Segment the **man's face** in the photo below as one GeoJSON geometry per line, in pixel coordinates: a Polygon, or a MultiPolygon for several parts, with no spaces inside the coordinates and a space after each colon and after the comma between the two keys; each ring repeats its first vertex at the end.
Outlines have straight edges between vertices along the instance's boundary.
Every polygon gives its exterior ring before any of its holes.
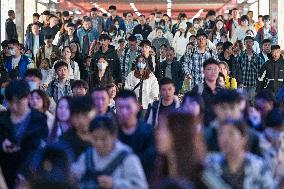
{"type": "Polygon", "coordinates": [[[15,97],[13,97],[11,101],[9,103],[9,107],[10,111],[16,114],[23,114],[27,109],[29,101],[29,97],[26,97],[19,99],[15,97]]]}
{"type": "Polygon", "coordinates": [[[52,24],[53,26],[58,24],[58,18],[56,17],[51,17],[49,21],[51,26],[52,24]]]}
{"type": "Polygon", "coordinates": [[[206,47],[207,43],[207,38],[204,36],[199,36],[197,39],[198,46],[201,47],[206,47]]]}
{"type": "Polygon", "coordinates": [[[73,27],[68,27],[67,30],[68,35],[70,36],[74,34],[75,28],[73,27]]]}
{"type": "Polygon", "coordinates": [[[103,47],[105,47],[109,46],[110,40],[106,39],[102,39],[101,38],[100,43],[103,47]]]}
{"type": "Polygon", "coordinates": [[[49,16],[47,15],[43,15],[42,18],[45,23],[48,23],[49,21],[49,16]]]}
{"type": "Polygon", "coordinates": [[[51,47],[52,45],[53,40],[51,39],[45,39],[45,43],[46,47],[51,47]]]}
{"type": "Polygon", "coordinates": [[[89,30],[90,29],[92,25],[90,21],[84,21],[83,23],[83,27],[85,30],[89,30]]]}
{"type": "Polygon", "coordinates": [[[245,45],[247,50],[251,50],[253,46],[254,42],[252,39],[249,39],[245,41],[245,45]]]}
{"type": "Polygon", "coordinates": [[[232,12],[232,16],[233,18],[237,18],[239,14],[239,11],[237,10],[233,10],[232,12]]]}
{"type": "Polygon", "coordinates": [[[99,12],[97,11],[91,11],[91,16],[94,17],[98,16],[99,14],[99,12]]]}
{"type": "Polygon", "coordinates": [[[117,113],[118,118],[121,124],[122,123],[127,123],[130,119],[134,119],[137,116],[139,109],[137,102],[132,98],[117,98],[115,102],[117,113]]]}
{"type": "Polygon", "coordinates": [[[229,118],[234,119],[240,119],[241,115],[241,109],[239,105],[240,104],[234,104],[224,103],[220,103],[222,104],[218,104],[214,105],[214,111],[219,121],[223,121],[229,118]]]}
{"type": "Polygon", "coordinates": [[[73,127],[74,125],[74,128],[78,131],[88,132],[89,125],[91,121],[95,118],[96,114],[95,110],[92,110],[92,111],[85,113],[79,113],[73,114],[71,117],[71,121],[73,127]]]}
{"type": "Polygon", "coordinates": [[[68,74],[68,68],[65,66],[61,66],[63,67],[58,68],[56,72],[58,76],[58,78],[61,80],[69,78],[68,77],[69,72],[68,74]]]}
{"type": "Polygon", "coordinates": [[[37,23],[39,19],[37,16],[33,16],[33,23],[37,23]]]}
{"type": "Polygon", "coordinates": [[[110,103],[109,95],[108,95],[107,91],[94,91],[92,94],[92,98],[95,105],[95,107],[98,113],[101,114],[105,114],[107,112],[109,103],[110,103]]]}
{"type": "Polygon", "coordinates": [[[133,21],[133,17],[132,14],[127,14],[126,19],[129,23],[130,22],[133,21]]]}
{"type": "Polygon", "coordinates": [[[34,35],[38,35],[39,33],[39,26],[37,25],[33,25],[32,28],[32,32],[34,35]]]}
{"type": "Polygon", "coordinates": [[[262,18],[264,17],[258,17],[258,23],[263,23],[263,22],[262,18]]]}
{"type": "Polygon", "coordinates": [[[145,54],[149,54],[151,49],[151,47],[147,45],[144,45],[142,48],[142,52],[145,56],[145,54]]]}
{"type": "Polygon", "coordinates": [[[25,78],[25,82],[26,80],[29,84],[29,82],[33,82],[36,83],[37,86],[35,87],[39,88],[39,87],[41,83],[41,82],[40,78],[39,78],[35,76],[28,76],[26,77],[25,78]]]}
{"type": "Polygon", "coordinates": [[[271,52],[271,43],[264,43],[262,47],[263,51],[267,54],[271,52]]]}
{"type": "Polygon", "coordinates": [[[210,81],[212,82],[217,81],[219,73],[219,69],[218,65],[214,64],[211,64],[207,65],[204,69],[204,74],[205,80],[210,81]]]}
{"type": "Polygon", "coordinates": [[[162,85],[160,88],[160,93],[163,99],[167,100],[168,101],[173,99],[175,91],[175,88],[173,84],[164,84],[166,85],[162,85]]]}
{"type": "Polygon", "coordinates": [[[172,50],[168,50],[166,54],[166,57],[167,61],[172,62],[174,58],[175,54],[172,50]]]}
{"type": "Polygon", "coordinates": [[[140,16],[139,19],[139,23],[142,25],[144,25],[146,21],[145,17],[144,16],[140,16]]]}
{"type": "Polygon", "coordinates": [[[270,26],[271,22],[269,18],[268,20],[265,20],[264,23],[265,26],[270,26]]]}
{"type": "Polygon", "coordinates": [[[15,56],[20,50],[18,45],[12,44],[8,44],[8,48],[9,52],[10,55],[15,56]]]}
{"type": "Polygon", "coordinates": [[[253,18],[253,12],[248,12],[247,16],[251,19],[253,18]]]}
{"type": "Polygon", "coordinates": [[[281,50],[280,49],[276,49],[272,51],[272,56],[273,60],[277,61],[279,59],[281,55],[281,50]]]}
{"type": "Polygon", "coordinates": [[[73,91],[73,96],[85,96],[87,93],[86,87],[85,89],[83,86],[77,86],[73,88],[72,93],[73,91]]]}
{"type": "Polygon", "coordinates": [[[117,12],[117,11],[113,9],[109,9],[109,13],[114,17],[116,16],[117,12]]]}
{"type": "Polygon", "coordinates": [[[226,50],[228,54],[232,55],[233,53],[233,46],[230,47],[226,50]]]}
{"type": "Polygon", "coordinates": [[[136,50],[137,48],[137,41],[130,41],[129,40],[128,45],[131,50],[136,50]]]}

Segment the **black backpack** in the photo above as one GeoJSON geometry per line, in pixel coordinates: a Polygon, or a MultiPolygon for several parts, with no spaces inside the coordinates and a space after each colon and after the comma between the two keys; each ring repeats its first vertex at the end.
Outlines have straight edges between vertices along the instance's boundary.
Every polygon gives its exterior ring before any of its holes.
{"type": "Polygon", "coordinates": [[[125,151],[120,152],[112,161],[113,162],[109,163],[103,171],[96,171],[93,159],[93,150],[94,149],[90,148],[85,152],[85,162],[86,170],[84,175],[80,181],[79,185],[79,189],[100,189],[100,188],[97,182],[97,177],[101,175],[106,175],[110,176],[116,169],[119,165],[121,165],[124,160],[129,154],[129,152],[125,151]]]}

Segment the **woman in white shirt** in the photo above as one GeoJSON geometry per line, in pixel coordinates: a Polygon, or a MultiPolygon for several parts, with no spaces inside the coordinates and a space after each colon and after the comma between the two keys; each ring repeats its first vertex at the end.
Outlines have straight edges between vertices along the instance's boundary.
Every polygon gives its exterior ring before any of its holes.
{"type": "Polygon", "coordinates": [[[234,32],[233,37],[232,35],[231,41],[233,44],[238,40],[239,40],[243,41],[246,36],[246,31],[248,30],[252,30],[255,34],[255,28],[251,26],[249,26],[249,21],[247,20],[249,20],[247,16],[245,15],[243,15],[240,20],[241,20],[241,24],[238,26],[234,32]]]}
{"type": "Polygon", "coordinates": [[[158,82],[155,76],[151,71],[148,64],[147,59],[143,56],[139,56],[136,60],[135,66],[134,70],[129,73],[126,79],[125,88],[126,89],[133,90],[136,94],[138,98],[138,102],[142,105],[143,111],[147,111],[148,105],[157,99],[158,99],[159,93],[159,87],[158,82]]]}
{"type": "Polygon", "coordinates": [[[189,37],[191,36],[191,33],[188,31],[189,29],[186,22],[181,22],[179,26],[179,31],[177,31],[174,37],[173,41],[172,46],[175,50],[177,59],[179,60],[184,54],[186,50],[186,47],[189,41],[189,37]]]}

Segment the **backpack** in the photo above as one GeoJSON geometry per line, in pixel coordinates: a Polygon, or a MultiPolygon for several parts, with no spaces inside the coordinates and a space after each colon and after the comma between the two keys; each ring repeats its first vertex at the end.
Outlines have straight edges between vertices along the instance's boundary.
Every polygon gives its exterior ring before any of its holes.
{"type": "Polygon", "coordinates": [[[85,152],[85,162],[86,170],[84,175],[80,181],[79,185],[79,189],[100,189],[100,188],[97,181],[97,177],[101,175],[106,175],[110,176],[117,168],[120,164],[121,165],[124,160],[129,154],[129,152],[125,151],[120,152],[106,167],[103,171],[96,171],[93,159],[93,150],[94,149],[90,148],[85,152]]]}

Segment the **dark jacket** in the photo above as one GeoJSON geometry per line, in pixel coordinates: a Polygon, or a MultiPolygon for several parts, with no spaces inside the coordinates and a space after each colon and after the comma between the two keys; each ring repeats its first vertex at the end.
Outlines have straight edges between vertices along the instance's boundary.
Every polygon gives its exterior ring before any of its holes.
{"type": "MultiPolygon", "coordinates": [[[[61,56],[61,53],[58,47],[54,45],[52,45],[52,50],[50,58],[50,63],[51,65],[49,66],[53,67],[53,63],[57,60],[59,60],[61,56]]],[[[43,59],[46,58],[45,55],[45,46],[42,46],[39,50],[37,54],[35,55],[36,57],[36,65],[38,68],[40,64],[43,59]]]]}
{"type": "MultiPolygon", "coordinates": [[[[25,44],[25,48],[28,49],[29,49],[33,51],[34,39],[34,35],[32,33],[28,33],[26,37],[25,44]]],[[[41,34],[39,34],[39,47],[43,46],[44,44],[44,36],[41,34]]]]}
{"type": "Polygon", "coordinates": [[[176,94],[181,90],[184,78],[183,70],[182,69],[182,65],[176,60],[172,60],[174,61],[170,64],[167,63],[167,61],[163,61],[160,65],[160,69],[161,77],[162,78],[166,76],[166,68],[167,66],[171,66],[171,69],[172,79],[174,83],[176,91],[176,94]]]}
{"type": "MultiPolygon", "coordinates": [[[[106,21],[106,26],[105,31],[108,32],[109,32],[109,31],[112,25],[113,27],[114,23],[114,20],[111,15],[106,21]]],[[[118,16],[116,16],[115,19],[118,20],[119,24],[119,28],[124,31],[125,34],[126,32],[126,28],[124,20],[120,17],[118,16]]]]}
{"type": "MultiPolygon", "coordinates": [[[[264,56],[262,52],[259,53],[260,60],[262,64],[266,63],[264,56]]],[[[271,53],[267,54],[268,59],[270,60],[272,57],[271,53]]]]}
{"type": "Polygon", "coordinates": [[[74,42],[79,43],[79,39],[75,32],[74,33],[72,41],[71,39],[70,41],[69,37],[67,33],[65,33],[62,35],[61,36],[59,39],[57,46],[60,47],[69,46],[70,44],[70,43],[74,42]]]}
{"type": "Polygon", "coordinates": [[[58,25],[55,26],[51,28],[50,26],[43,27],[41,32],[43,36],[50,35],[51,35],[54,40],[55,36],[60,29],[58,25]]]}
{"type": "Polygon", "coordinates": [[[265,89],[271,91],[271,92],[276,93],[283,87],[284,81],[284,61],[282,56],[278,59],[280,60],[275,61],[272,59],[268,61],[263,65],[262,66],[260,70],[258,80],[257,91],[259,91],[265,89]]]}
{"type": "Polygon", "coordinates": [[[31,110],[30,116],[26,130],[24,131],[24,135],[21,141],[18,145],[20,147],[20,151],[13,153],[5,153],[2,148],[3,140],[7,139],[16,144],[15,133],[14,134],[15,125],[11,122],[10,115],[10,111],[0,112],[0,142],[1,143],[0,150],[0,164],[5,178],[9,188],[11,188],[14,184],[17,172],[26,176],[28,171],[30,161],[35,151],[36,151],[45,144],[45,141],[48,135],[47,119],[46,115],[35,110],[31,110]]]}
{"type": "Polygon", "coordinates": [[[94,70],[98,61],[101,56],[105,56],[109,65],[108,65],[112,74],[112,76],[115,82],[117,83],[121,83],[122,81],[121,75],[121,71],[120,62],[117,53],[113,47],[111,45],[108,50],[104,53],[102,52],[102,48],[101,48],[94,54],[92,62],[93,70],[94,70]]]}
{"type": "Polygon", "coordinates": [[[120,130],[119,131],[118,137],[120,141],[130,146],[134,152],[139,158],[141,162],[147,177],[148,179],[154,168],[154,162],[156,158],[156,150],[154,142],[153,130],[151,126],[142,121],[139,121],[138,124],[136,131],[132,134],[128,135],[124,133],[120,130]]]}
{"type": "Polygon", "coordinates": [[[20,60],[18,64],[18,66],[15,70],[13,67],[12,62],[13,57],[9,57],[6,62],[5,64],[5,68],[9,75],[10,74],[15,74],[21,79],[25,78],[24,77],[24,75],[27,69],[28,69],[28,65],[31,64],[32,64],[32,60],[27,57],[24,55],[19,55],[21,56],[20,60]]]}
{"type": "Polygon", "coordinates": [[[223,61],[227,63],[229,68],[230,73],[229,75],[235,78],[239,77],[236,75],[238,75],[237,66],[238,68],[237,60],[232,54],[229,60],[227,60],[224,56],[224,52],[222,52],[218,57],[220,61],[223,61]]]}
{"type": "Polygon", "coordinates": [[[151,25],[150,27],[148,24],[145,24],[142,28],[142,25],[140,24],[136,26],[135,26],[133,30],[133,34],[135,35],[136,34],[141,34],[143,37],[143,39],[147,39],[148,36],[152,31],[151,25]]]}
{"type": "Polygon", "coordinates": [[[17,32],[16,25],[11,18],[8,18],[6,21],[5,25],[6,33],[6,40],[17,39],[18,41],[18,36],[17,32]]]}
{"type": "MultiPolygon", "coordinates": [[[[26,35],[32,32],[32,29],[33,23],[32,23],[28,25],[26,31],[25,35],[26,35]]],[[[43,26],[44,25],[40,22],[37,22],[38,26],[39,26],[39,30],[41,30],[43,26]]]]}
{"type": "Polygon", "coordinates": [[[105,72],[104,76],[103,76],[100,81],[100,79],[98,74],[98,70],[96,69],[93,73],[90,78],[90,87],[89,85],[90,91],[91,91],[96,88],[99,87],[106,87],[106,85],[113,83],[113,78],[111,73],[109,69],[107,68],[105,71],[105,72]]]}

